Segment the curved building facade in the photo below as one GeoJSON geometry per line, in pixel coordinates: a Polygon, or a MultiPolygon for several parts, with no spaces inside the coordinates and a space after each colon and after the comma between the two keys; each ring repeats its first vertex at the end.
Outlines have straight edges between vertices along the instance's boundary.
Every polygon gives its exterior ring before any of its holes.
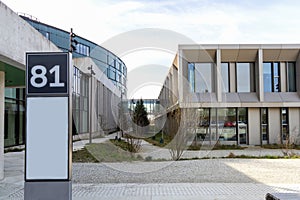
{"type": "MultiPolygon", "coordinates": [[[[75,39],[78,43],[76,45],[76,49],[73,53],[73,58],[87,57],[91,58],[100,70],[112,81],[115,86],[117,86],[122,93],[123,96],[126,96],[127,92],[126,84],[127,80],[127,70],[126,66],[122,60],[118,57],[108,50],[102,47],[91,41],[76,35],[75,39]]],[[[20,16],[49,40],[53,43],[59,48],[63,51],[68,52],[70,48],[70,32],[65,31],[56,27],[42,23],[30,17],[20,15],[20,16]]]]}
{"type": "MultiPolygon", "coordinates": [[[[126,97],[127,68],[123,61],[110,51],[80,36],[76,36],[76,50],[72,51],[73,63],[73,113],[74,123],[76,130],[75,134],[81,138],[87,137],[90,132],[93,137],[99,135],[117,130],[118,126],[115,114],[121,99],[126,97]],[[91,77],[91,65],[94,73],[91,77]]],[[[25,134],[25,112],[26,108],[25,97],[25,53],[28,51],[43,51],[47,52],[56,51],[61,51],[68,52],[70,47],[70,32],[65,31],[50,25],[42,23],[32,17],[22,16],[16,14],[3,4],[0,4],[7,21],[15,21],[16,23],[11,23],[3,33],[10,40],[2,40],[7,42],[2,44],[3,51],[0,51],[0,73],[4,71],[4,92],[3,105],[4,115],[3,130],[4,146],[7,147],[24,144],[25,134]],[[10,56],[10,59],[2,59],[10,56]]]]}

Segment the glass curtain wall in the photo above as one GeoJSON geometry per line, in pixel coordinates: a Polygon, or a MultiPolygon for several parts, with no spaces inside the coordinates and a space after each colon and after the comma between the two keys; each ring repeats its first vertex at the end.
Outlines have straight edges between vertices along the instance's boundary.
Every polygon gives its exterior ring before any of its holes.
{"type": "Polygon", "coordinates": [[[89,124],[88,120],[89,98],[88,86],[89,84],[89,77],[81,72],[78,68],[74,67],[73,69],[74,73],[73,86],[73,92],[72,96],[73,100],[73,117],[76,130],[76,133],[84,133],[88,132],[88,124],[89,124]]]}
{"type": "Polygon", "coordinates": [[[247,108],[217,108],[219,109],[213,108],[199,108],[197,109],[199,120],[199,124],[196,132],[198,141],[199,139],[208,141],[211,140],[230,141],[236,142],[238,144],[248,144],[248,129],[247,112],[247,108]]]}
{"type": "Polygon", "coordinates": [[[5,88],[5,107],[4,116],[5,120],[4,129],[4,146],[6,147],[24,144],[25,138],[25,89],[21,88],[5,88]]]}

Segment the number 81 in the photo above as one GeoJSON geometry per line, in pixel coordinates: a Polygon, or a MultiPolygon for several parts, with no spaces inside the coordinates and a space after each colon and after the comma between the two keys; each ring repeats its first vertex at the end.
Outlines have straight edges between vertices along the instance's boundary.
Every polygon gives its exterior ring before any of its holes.
{"type": "MultiPolygon", "coordinates": [[[[31,71],[32,77],[30,78],[30,82],[33,87],[39,88],[43,87],[47,84],[48,80],[46,76],[47,70],[45,66],[40,65],[36,65],[32,67],[31,71]],[[41,82],[36,82],[37,79],[41,79],[41,82]],[[42,73],[37,73],[38,71],[39,69],[41,72],[42,73]]],[[[60,66],[58,65],[56,65],[49,70],[50,74],[53,74],[54,72],[54,83],[49,83],[50,87],[64,87],[65,85],[64,83],[60,82],[60,66]]]]}

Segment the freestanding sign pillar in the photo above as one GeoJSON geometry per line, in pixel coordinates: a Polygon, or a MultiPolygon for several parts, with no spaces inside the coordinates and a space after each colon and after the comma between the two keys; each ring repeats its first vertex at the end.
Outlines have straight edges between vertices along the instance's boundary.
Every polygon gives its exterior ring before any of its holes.
{"type": "Polygon", "coordinates": [[[71,54],[59,52],[57,53],[52,52],[50,53],[26,53],[26,101],[27,105],[26,116],[26,144],[25,167],[25,177],[24,200],[48,200],[52,199],[59,200],[72,200],[71,170],[72,160],[72,109],[71,86],[72,71],[71,60],[71,54]]]}

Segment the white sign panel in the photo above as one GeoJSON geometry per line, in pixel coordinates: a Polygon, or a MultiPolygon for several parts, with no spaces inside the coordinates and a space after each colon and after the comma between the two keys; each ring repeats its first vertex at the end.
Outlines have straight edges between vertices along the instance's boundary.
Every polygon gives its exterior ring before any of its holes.
{"type": "Polygon", "coordinates": [[[32,97],[27,99],[27,126],[26,149],[26,180],[55,180],[68,179],[69,151],[69,133],[68,125],[69,120],[68,117],[69,109],[68,111],[69,102],[68,97],[32,97]]]}

